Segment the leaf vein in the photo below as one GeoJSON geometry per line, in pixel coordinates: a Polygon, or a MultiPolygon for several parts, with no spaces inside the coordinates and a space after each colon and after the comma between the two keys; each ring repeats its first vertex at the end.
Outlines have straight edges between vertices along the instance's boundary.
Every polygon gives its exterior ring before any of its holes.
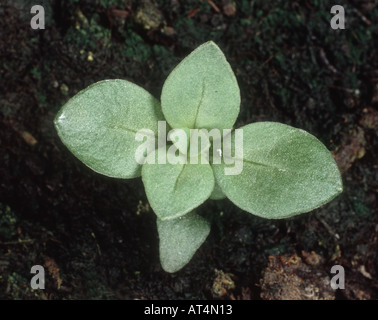
{"type": "Polygon", "coordinates": [[[196,128],[197,124],[198,115],[199,111],[200,108],[204,97],[205,87],[205,81],[203,78],[201,88],[202,88],[200,100],[197,106],[196,111],[195,117],[194,120],[193,128],[196,128]]]}
{"type": "Polygon", "coordinates": [[[182,167],[180,172],[176,180],[173,188],[173,192],[176,192],[178,182],[184,170],[185,166],[185,163],[182,167]]]}

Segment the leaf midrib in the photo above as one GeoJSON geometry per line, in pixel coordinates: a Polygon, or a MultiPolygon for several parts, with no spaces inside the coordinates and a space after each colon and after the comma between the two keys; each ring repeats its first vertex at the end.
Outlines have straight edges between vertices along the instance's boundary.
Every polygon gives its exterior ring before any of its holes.
{"type": "MultiPolygon", "coordinates": [[[[134,135],[138,133],[141,130],[132,129],[120,126],[110,126],[108,125],[104,127],[110,130],[119,130],[128,132],[134,134],[134,135]]],[[[156,137],[156,135],[154,132],[153,137],[156,137]]],[[[146,131],[144,134],[147,135],[148,135],[146,131]]]]}
{"type": "Polygon", "coordinates": [[[202,82],[201,87],[202,88],[200,100],[196,108],[196,111],[194,121],[193,128],[196,128],[197,126],[197,122],[200,106],[201,108],[202,101],[204,97],[205,87],[205,81],[203,78],[202,82]]]}
{"type": "Polygon", "coordinates": [[[182,167],[180,172],[176,179],[173,189],[173,192],[176,192],[178,182],[184,170],[185,166],[185,163],[182,167]]]}

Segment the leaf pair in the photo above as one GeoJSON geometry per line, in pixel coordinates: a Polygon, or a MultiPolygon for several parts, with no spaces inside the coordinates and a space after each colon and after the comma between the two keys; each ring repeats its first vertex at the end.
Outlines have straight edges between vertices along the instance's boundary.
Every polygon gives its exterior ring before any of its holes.
{"type": "MultiPolygon", "coordinates": [[[[207,42],[199,47],[187,57],[173,70],[164,83],[161,96],[162,111],[166,120],[173,129],[180,129],[185,128],[187,133],[189,129],[223,129],[232,128],[239,113],[240,103],[240,96],[238,84],[229,64],[220,49],[212,42],[207,42]]],[[[214,188],[214,177],[210,164],[195,164],[173,165],[169,163],[160,165],[156,163],[143,165],[142,177],[150,204],[160,219],[165,220],[179,217],[189,212],[197,207],[210,197],[214,188]]]]}
{"type": "MultiPolygon", "coordinates": [[[[166,271],[175,272],[186,264],[208,235],[210,228],[207,222],[192,211],[209,198],[220,199],[226,196],[236,205],[253,214],[266,218],[284,218],[309,211],[329,201],[343,190],[339,171],[331,155],[322,143],[309,133],[279,123],[267,122],[251,124],[242,127],[242,146],[236,143],[236,132],[231,133],[231,144],[235,150],[233,154],[225,155],[219,164],[210,163],[198,164],[145,163],[142,169],[135,159],[136,150],[141,145],[135,138],[137,132],[145,129],[147,140],[151,139],[158,148],[149,155],[158,160],[163,147],[155,143],[160,136],[158,121],[166,120],[171,128],[187,133],[192,129],[231,129],[239,113],[240,95],[238,84],[229,64],[220,49],[212,42],[207,42],[195,50],[174,69],[164,83],[160,103],[145,90],[127,81],[121,80],[108,80],[99,82],[82,91],[68,101],[58,114],[55,123],[59,136],[74,155],[95,171],[111,177],[126,178],[142,177],[148,199],[158,218],[157,222],[160,240],[160,253],[162,265],[166,271]],[[233,166],[239,165],[242,169],[239,175],[226,174],[232,166],[228,160],[233,160],[233,166]]],[[[177,145],[178,159],[187,157],[184,151],[187,145],[172,141],[177,145]]]]}

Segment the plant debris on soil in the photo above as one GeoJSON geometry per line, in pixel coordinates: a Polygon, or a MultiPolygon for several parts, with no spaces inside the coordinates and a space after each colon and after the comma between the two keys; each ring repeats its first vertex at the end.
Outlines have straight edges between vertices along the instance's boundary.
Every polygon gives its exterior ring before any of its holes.
{"type": "Polygon", "coordinates": [[[332,30],[329,0],[303,1],[160,0],[97,0],[37,1],[45,8],[45,29],[32,30],[30,9],[35,3],[28,0],[4,0],[0,7],[0,45],[0,299],[359,299],[378,299],[378,213],[377,209],[378,175],[378,118],[377,1],[338,1],[345,9],[346,29],[332,30]],[[241,90],[242,104],[236,127],[255,121],[279,121],[308,131],[320,139],[333,154],[343,174],[344,192],[330,203],[314,211],[287,220],[266,220],[242,211],[227,200],[206,202],[198,211],[212,222],[212,232],[190,263],[177,273],[170,274],[163,271],[159,261],[156,217],[150,208],[140,179],[122,180],[104,177],[90,170],[72,155],[61,142],[53,126],[53,118],[68,99],[89,85],[100,80],[117,78],[129,80],[141,86],[159,98],[164,79],[178,62],[199,45],[211,39],[220,46],[235,72],[241,90]],[[35,264],[45,267],[45,290],[34,290],[30,287],[31,269],[35,264]],[[340,264],[345,270],[345,289],[333,290],[330,285],[331,267],[340,264]]]}

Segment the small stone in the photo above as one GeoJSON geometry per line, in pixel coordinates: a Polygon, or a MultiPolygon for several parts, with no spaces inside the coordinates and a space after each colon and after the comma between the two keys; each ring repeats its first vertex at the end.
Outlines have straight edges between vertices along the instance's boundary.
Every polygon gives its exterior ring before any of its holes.
{"type": "Polygon", "coordinates": [[[221,270],[219,270],[215,269],[215,272],[216,276],[213,283],[212,290],[213,294],[217,297],[221,297],[227,294],[229,290],[231,290],[235,288],[235,284],[232,278],[233,275],[229,273],[225,273],[221,270]]]}
{"type": "Polygon", "coordinates": [[[175,33],[175,31],[173,27],[166,26],[162,29],[162,33],[166,35],[167,36],[173,36],[175,33]]]}
{"type": "Polygon", "coordinates": [[[61,83],[60,90],[63,95],[67,95],[69,91],[69,89],[67,85],[63,83],[62,85],[61,83]]]}
{"type": "Polygon", "coordinates": [[[91,62],[92,61],[94,60],[93,55],[94,54],[90,51],[89,50],[87,60],[91,62]]]}
{"type": "Polygon", "coordinates": [[[223,11],[225,15],[229,17],[234,16],[236,12],[236,8],[234,3],[228,3],[223,6],[223,11]]]}
{"type": "Polygon", "coordinates": [[[35,136],[32,136],[32,134],[26,131],[23,131],[21,134],[21,135],[24,140],[28,145],[32,146],[36,145],[38,141],[33,137],[35,136]]]}
{"type": "Polygon", "coordinates": [[[135,21],[139,24],[143,26],[146,30],[159,28],[158,27],[164,22],[164,18],[160,10],[153,4],[148,0],[143,0],[142,3],[141,7],[137,10],[135,17],[135,21]]]}

